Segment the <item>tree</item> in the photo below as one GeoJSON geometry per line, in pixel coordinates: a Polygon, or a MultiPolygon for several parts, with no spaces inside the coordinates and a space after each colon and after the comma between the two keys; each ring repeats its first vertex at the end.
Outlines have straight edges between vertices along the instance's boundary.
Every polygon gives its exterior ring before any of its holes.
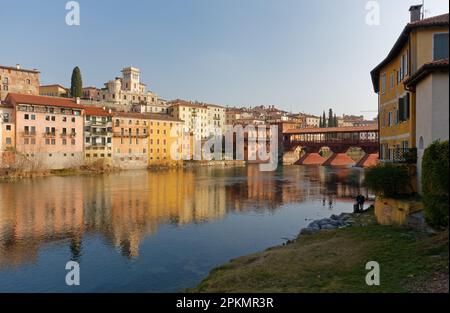
{"type": "Polygon", "coordinates": [[[333,120],[334,127],[338,127],[338,120],[336,114],[334,114],[334,122],[333,120]]]}
{"type": "Polygon", "coordinates": [[[323,124],[322,127],[325,128],[327,127],[327,123],[325,111],[323,111],[322,124],[323,124]]]}
{"type": "Polygon", "coordinates": [[[71,91],[71,96],[75,98],[78,97],[82,97],[83,93],[82,86],[82,81],[81,72],[78,66],[73,69],[71,80],[71,88],[70,93],[71,91]]]}
{"type": "Polygon", "coordinates": [[[322,128],[323,128],[323,123],[321,115],[319,118],[319,127],[322,128]]]}
{"type": "Polygon", "coordinates": [[[328,127],[334,127],[334,123],[332,122],[334,122],[333,117],[333,111],[330,107],[329,111],[328,122],[328,127]]]}

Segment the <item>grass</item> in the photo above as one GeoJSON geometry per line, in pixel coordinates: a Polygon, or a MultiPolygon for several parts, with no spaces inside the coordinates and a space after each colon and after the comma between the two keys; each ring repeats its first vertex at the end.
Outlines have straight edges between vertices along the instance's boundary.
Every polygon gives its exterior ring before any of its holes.
{"type": "Polygon", "coordinates": [[[310,236],[303,236],[290,244],[273,248],[266,251],[236,259],[225,265],[211,271],[208,277],[195,288],[188,290],[188,292],[259,292],[366,292],[397,292],[426,291],[421,286],[426,285],[427,279],[436,273],[448,273],[448,230],[432,235],[404,228],[378,225],[374,222],[373,211],[358,216],[356,226],[338,230],[326,231],[310,236]],[[368,261],[377,261],[380,265],[381,286],[367,286],[365,282],[366,271],[365,266],[368,261]]]}

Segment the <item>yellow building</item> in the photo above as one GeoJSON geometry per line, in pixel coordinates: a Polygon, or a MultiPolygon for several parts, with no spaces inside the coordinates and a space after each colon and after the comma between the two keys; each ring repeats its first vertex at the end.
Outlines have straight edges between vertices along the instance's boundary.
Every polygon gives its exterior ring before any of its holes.
{"type": "Polygon", "coordinates": [[[54,84],[50,85],[43,85],[39,86],[39,95],[43,96],[60,97],[67,97],[69,93],[68,89],[58,84],[54,84]]]}
{"type": "Polygon", "coordinates": [[[449,18],[448,14],[422,19],[422,5],[410,7],[411,21],[407,24],[388,55],[371,73],[374,89],[379,97],[380,151],[380,161],[403,161],[415,151],[416,145],[416,93],[405,86],[404,82],[426,64],[444,58],[448,58],[448,34],[449,18]]]}
{"type": "MultiPolygon", "coordinates": [[[[182,125],[185,123],[181,120],[170,116],[170,115],[154,113],[155,114],[144,114],[148,119],[148,131],[149,135],[148,146],[148,163],[150,166],[155,165],[174,165],[182,161],[173,159],[171,155],[171,147],[177,140],[181,140],[182,125]]],[[[181,147],[177,151],[181,153],[181,147]]]]}

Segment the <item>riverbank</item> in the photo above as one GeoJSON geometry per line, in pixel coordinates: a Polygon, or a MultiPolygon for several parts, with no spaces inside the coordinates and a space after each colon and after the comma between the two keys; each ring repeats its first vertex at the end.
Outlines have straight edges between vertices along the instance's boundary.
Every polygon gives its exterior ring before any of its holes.
{"type": "Polygon", "coordinates": [[[259,253],[238,258],[225,265],[212,270],[207,278],[196,287],[188,290],[188,292],[249,292],[253,293],[268,292],[425,292],[448,292],[449,238],[448,230],[432,234],[406,228],[377,225],[374,212],[370,210],[362,214],[352,214],[352,226],[331,230],[324,230],[306,235],[300,235],[297,239],[282,246],[275,247],[259,253]],[[368,261],[377,261],[380,265],[381,286],[368,286],[365,282],[366,273],[365,266],[368,261]]]}
{"type": "Polygon", "coordinates": [[[39,178],[55,176],[66,176],[89,175],[93,175],[108,174],[118,172],[122,170],[114,167],[104,167],[86,166],[82,166],[84,167],[62,169],[48,170],[44,170],[26,171],[16,170],[0,169],[0,181],[3,180],[5,181],[12,180],[12,181],[17,180],[33,178],[39,178]]]}
{"type": "MultiPolygon", "coordinates": [[[[130,170],[116,167],[92,164],[76,168],[72,168],[53,170],[45,170],[43,169],[39,170],[25,171],[14,169],[8,169],[0,168],[0,180],[18,180],[28,178],[34,178],[54,176],[68,176],[85,175],[108,174],[117,172],[130,170]]],[[[230,161],[195,161],[185,162],[181,164],[169,165],[152,165],[147,168],[147,170],[157,172],[162,171],[202,167],[243,167],[248,164],[244,161],[228,160],[230,161]]]]}

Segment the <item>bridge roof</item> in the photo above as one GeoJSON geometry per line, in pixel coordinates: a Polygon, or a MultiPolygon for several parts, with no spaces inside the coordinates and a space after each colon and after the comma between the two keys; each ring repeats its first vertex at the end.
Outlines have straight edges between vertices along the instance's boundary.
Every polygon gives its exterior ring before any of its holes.
{"type": "Polygon", "coordinates": [[[368,126],[348,127],[342,127],[320,128],[311,128],[293,129],[287,130],[282,133],[287,134],[309,134],[332,133],[345,133],[368,132],[377,132],[378,130],[378,125],[372,125],[368,126]]]}

